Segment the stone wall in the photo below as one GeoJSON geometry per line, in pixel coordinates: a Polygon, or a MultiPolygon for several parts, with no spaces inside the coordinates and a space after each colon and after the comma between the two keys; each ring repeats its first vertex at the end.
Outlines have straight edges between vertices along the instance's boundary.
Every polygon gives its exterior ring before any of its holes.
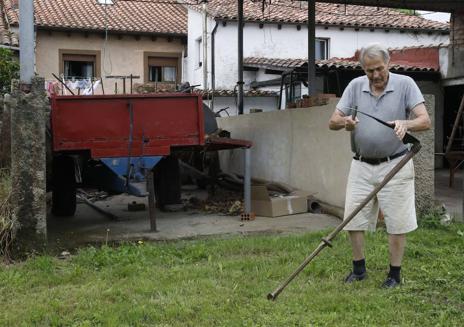
{"type": "Polygon", "coordinates": [[[9,97],[7,94],[4,99],[0,97],[0,168],[10,167],[11,138],[10,137],[10,108],[5,102],[9,102],[9,97]]]}
{"type": "Polygon", "coordinates": [[[32,82],[31,91],[27,93],[20,91],[17,82],[13,86],[11,99],[9,103],[11,114],[11,176],[13,185],[11,203],[13,208],[14,236],[14,242],[12,250],[13,255],[20,256],[32,252],[40,251],[45,248],[47,239],[46,232],[46,215],[45,144],[46,110],[48,106],[45,93],[43,78],[34,78],[32,82]]]}
{"type": "Polygon", "coordinates": [[[416,207],[419,214],[431,208],[434,203],[434,183],[435,144],[435,97],[432,95],[424,95],[426,102],[425,104],[432,121],[432,128],[426,132],[413,133],[421,142],[422,147],[420,152],[414,157],[414,162],[416,178],[415,182],[416,184],[416,207]]]}

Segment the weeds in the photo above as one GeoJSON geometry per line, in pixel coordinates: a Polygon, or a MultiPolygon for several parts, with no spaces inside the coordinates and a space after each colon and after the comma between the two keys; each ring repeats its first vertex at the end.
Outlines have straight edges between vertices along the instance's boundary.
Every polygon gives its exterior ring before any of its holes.
{"type": "Polygon", "coordinates": [[[9,249],[12,241],[13,223],[12,219],[11,194],[11,180],[9,171],[5,169],[0,169],[0,256],[7,260],[9,259],[9,249]]]}
{"type": "Polygon", "coordinates": [[[430,210],[422,215],[421,216],[419,220],[419,223],[420,227],[434,229],[442,229],[447,230],[448,228],[448,223],[446,223],[446,219],[445,219],[447,214],[445,209],[442,207],[435,207],[430,210]]]}

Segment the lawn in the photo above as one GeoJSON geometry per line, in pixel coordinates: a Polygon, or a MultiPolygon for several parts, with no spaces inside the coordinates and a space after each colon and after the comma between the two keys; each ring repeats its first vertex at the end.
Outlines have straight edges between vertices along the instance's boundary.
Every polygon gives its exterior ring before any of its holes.
{"type": "Polygon", "coordinates": [[[0,266],[0,326],[462,326],[464,321],[464,225],[453,224],[447,227],[430,228],[424,227],[410,235],[403,270],[403,285],[390,291],[379,288],[387,272],[387,238],[383,229],[367,236],[367,266],[370,274],[367,281],[345,286],[341,281],[350,268],[350,251],[347,236],[344,232],[334,242],[334,249],[326,248],[288,287],[275,302],[268,301],[265,296],[291,273],[327,232],[287,236],[256,236],[161,243],[144,243],[124,244],[117,247],[83,248],[64,261],[52,256],[39,256],[14,265],[0,266]]]}

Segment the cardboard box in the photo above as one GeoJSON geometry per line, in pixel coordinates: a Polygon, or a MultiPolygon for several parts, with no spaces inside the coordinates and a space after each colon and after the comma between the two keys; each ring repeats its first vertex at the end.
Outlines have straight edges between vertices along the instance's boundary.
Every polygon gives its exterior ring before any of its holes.
{"type": "Polygon", "coordinates": [[[251,210],[258,216],[275,217],[295,214],[307,212],[308,210],[307,202],[308,192],[300,191],[295,191],[285,196],[280,196],[276,197],[270,196],[268,188],[264,185],[253,185],[251,188],[251,210]]]}

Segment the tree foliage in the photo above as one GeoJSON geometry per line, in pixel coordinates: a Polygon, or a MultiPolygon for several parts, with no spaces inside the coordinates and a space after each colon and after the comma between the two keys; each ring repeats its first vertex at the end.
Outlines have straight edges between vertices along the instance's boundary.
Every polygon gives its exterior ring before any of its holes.
{"type": "Polygon", "coordinates": [[[5,93],[10,92],[11,80],[19,77],[19,63],[13,52],[9,49],[4,48],[0,48],[0,95],[5,93]]]}

